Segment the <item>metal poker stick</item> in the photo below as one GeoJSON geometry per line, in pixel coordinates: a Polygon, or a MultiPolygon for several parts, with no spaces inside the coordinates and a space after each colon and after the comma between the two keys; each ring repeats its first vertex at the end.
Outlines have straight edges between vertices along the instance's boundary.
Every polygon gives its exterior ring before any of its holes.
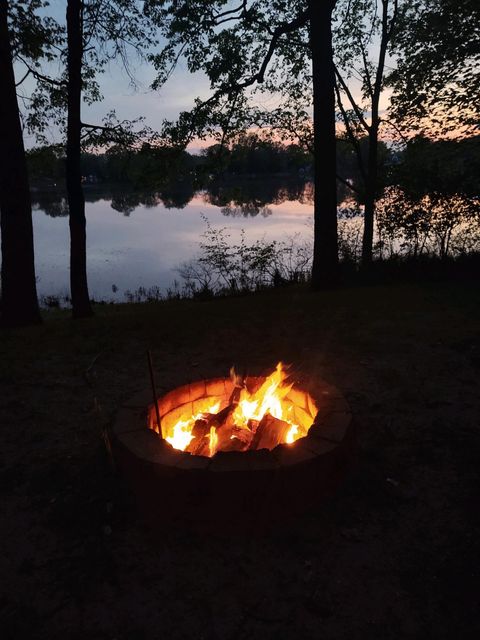
{"type": "Polygon", "coordinates": [[[147,350],[148,361],[149,367],[150,377],[152,390],[157,422],[160,437],[164,438],[163,437],[159,411],[157,397],[155,382],[153,369],[152,358],[150,350],[147,350]]]}

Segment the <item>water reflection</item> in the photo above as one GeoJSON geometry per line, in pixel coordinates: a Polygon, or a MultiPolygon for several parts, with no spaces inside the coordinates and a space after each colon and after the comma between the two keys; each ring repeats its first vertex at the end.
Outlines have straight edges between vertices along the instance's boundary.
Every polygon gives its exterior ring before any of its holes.
{"type": "Polygon", "coordinates": [[[32,194],[32,210],[41,210],[47,215],[54,218],[59,217],[64,217],[68,216],[68,205],[66,195],[57,191],[48,191],[44,192],[39,192],[32,194]]]}
{"type": "MultiPolygon", "coordinates": [[[[274,179],[266,180],[248,179],[234,182],[218,181],[213,182],[201,190],[196,190],[193,183],[187,180],[174,183],[158,191],[129,190],[113,185],[100,186],[96,185],[86,185],[84,189],[86,203],[93,203],[103,200],[109,201],[112,209],[129,216],[140,206],[152,208],[162,205],[167,209],[183,209],[195,198],[200,197],[207,203],[219,208],[225,216],[246,218],[258,216],[266,217],[272,214],[271,205],[277,205],[287,202],[297,202],[301,204],[313,205],[313,183],[300,180],[288,180],[274,179]]],[[[68,216],[68,209],[65,193],[58,190],[38,191],[31,195],[34,207],[53,217],[68,216]]]]}
{"type": "MultiPolygon", "coordinates": [[[[179,276],[177,268],[199,254],[202,237],[206,230],[206,219],[216,228],[228,227],[229,238],[233,244],[239,241],[241,230],[245,229],[248,242],[267,241],[280,241],[298,234],[310,238],[312,227],[312,186],[302,181],[262,180],[250,179],[240,183],[216,182],[199,191],[188,181],[178,182],[167,189],[155,191],[127,190],[115,185],[85,185],[87,227],[87,259],[90,294],[95,299],[124,301],[128,291],[134,291],[141,287],[158,287],[165,292],[179,276]]],[[[69,249],[68,210],[65,192],[51,190],[33,193],[36,268],[38,279],[37,286],[40,296],[69,294],[69,249]]]]}
{"type": "MultiPolygon", "coordinates": [[[[199,191],[187,180],[158,191],[125,190],[118,186],[89,185],[85,187],[87,227],[87,252],[90,293],[96,299],[124,301],[127,293],[141,287],[167,289],[178,277],[178,268],[198,256],[207,226],[206,220],[216,229],[225,229],[230,247],[241,242],[241,234],[244,229],[248,245],[258,242],[282,242],[296,236],[299,244],[312,238],[314,185],[300,180],[244,179],[240,181],[216,181],[199,191]]],[[[454,255],[480,249],[480,205],[477,199],[432,200],[432,195],[419,200],[387,191],[378,203],[374,250],[376,258],[431,254],[454,255]]],[[[35,256],[39,295],[69,294],[69,251],[68,210],[65,193],[53,190],[33,193],[35,256]]],[[[340,256],[344,260],[356,262],[361,254],[362,224],[362,207],[344,189],[339,191],[338,235],[340,256]]]]}

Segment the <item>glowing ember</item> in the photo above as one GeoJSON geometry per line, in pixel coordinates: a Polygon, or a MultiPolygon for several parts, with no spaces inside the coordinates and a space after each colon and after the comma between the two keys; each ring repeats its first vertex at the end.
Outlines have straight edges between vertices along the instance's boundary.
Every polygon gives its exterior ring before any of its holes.
{"type": "Polygon", "coordinates": [[[256,391],[250,391],[240,377],[232,369],[231,373],[234,389],[230,397],[223,395],[201,398],[193,403],[187,403],[174,409],[162,419],[162,431],[168,434],[165,438],[174,448],[199,455],[212,457],[218,451],[244,451],[249,449],[272,448],[281,443],[291,444],[300,438],[306,436],[317,412],[317,408],[308,394],[297,389],[287,382],[287,373],[280,362],[273,373],[265,378],[256,391]],[[195,406],[196,414],[188,415],[181,409],[186,406],[190,407],[195,406]]]}

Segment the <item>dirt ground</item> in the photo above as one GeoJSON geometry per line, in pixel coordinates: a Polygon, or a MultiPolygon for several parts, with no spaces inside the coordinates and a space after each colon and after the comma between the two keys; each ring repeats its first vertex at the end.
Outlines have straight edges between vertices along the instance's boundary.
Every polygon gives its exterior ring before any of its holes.
{"type": "Polygon", "coordinates": [[[0,334],[0,493],[1,497],[0,632],[1,639],[179,639],[231,640],[379,638],[480,638],[479,449],[480,291],[472,284],[438,284],[359,288],[313,294],[298,288],[235,299],[142,305],[98,306],[95,319],[72,322],[66,312],[48,312],[44,326],[0,334]],[[100,433],[113,419],[120,402],[146,384],[146,348],[152,349],[159,386],[165,389],[202,377],[225,374],[233,363],[268,369],[281,359],[337,385],[349,400],[358,426],[358,460],[341,489],[328,502],[263,538],[248,536],[199,536],[188,531],[153,533],[140,521],[128,493],[109,465],[100,433]]]}

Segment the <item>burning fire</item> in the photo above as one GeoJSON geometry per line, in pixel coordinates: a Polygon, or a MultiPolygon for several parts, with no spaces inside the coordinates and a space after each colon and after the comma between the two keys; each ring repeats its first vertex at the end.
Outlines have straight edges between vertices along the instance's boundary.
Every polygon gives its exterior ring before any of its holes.
{"type": "Polygon", "coordinates": [[[258,389],[252,392],[248,390],[243,379],[231,371],[234,388],[230,398],[206,397],[199,402],[201,410],[194,415],[183,415],[172,425],[167,425],[162,420],[162,427],[168,434],[165,438],[174,448],[192,453],[211,457],[218,451],[227,451],[231,450],[244,451],[250,449],[273,448],[280,443],[289,444],[306,435],[317,412],[316,408],[311,398],[301,391],[302,398],[308,398],[308,410],[300,409],[289,395],[294,385],[286,382],[287,375],[281,361],[273,373],[267,377],[258,389]]]}
{"type": "MultiPolygon", "coordinates": [[[[271,374],[254,394],[250,394],[245,387],[242,387],[238,404],[233,416],[236,425],[245,428],[249,428],[249,421],[253,420],[260,422],[264,416],[268,413],[275,418],[289,422],[285,414],[293,409],[292,405],[286,408],[286,412],[284,412],[282,402],[289,392],[293,385],[285,385],[283,382],[286,377],[282,363],[278,363],[275,371],[271,374]]],[[[292,426],[289,432],[293,430],[298,430],[298,426],[292,423],[292,426]]]]}
{"type": "MultiPolygon", "coordinates": [[[[180,420],[173,426],[173,434],[164,438],[175,448],[184,451],[195,437],[192,434],[193,427],[196,421],[201,419],[204,414],[203,412],[184,420],[180,420]]],[[[220,402],[217,402],[206,408],[206,413],[216,414],[220,407],[220,402]]]]}

